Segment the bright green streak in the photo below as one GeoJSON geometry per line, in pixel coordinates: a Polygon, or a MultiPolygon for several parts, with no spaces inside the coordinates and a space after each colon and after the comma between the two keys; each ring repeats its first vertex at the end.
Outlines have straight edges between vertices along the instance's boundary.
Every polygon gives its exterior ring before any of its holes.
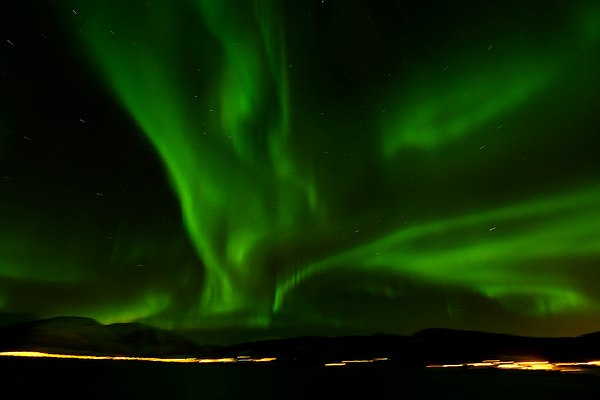
{"type": "Polygon", "coordinates": [[[356,268],[387,272],[392,275],[418,277],[421,281],[469,289],[517,308],[524,312],[544,315],[593,305],[585,292],[574,282],[565,278],[562,264],[567,260],[575,261],[600,255],[600,239],[597,234],[597,226],[589,221],[600,221],[600,194],[596,189],[581,193],[540,200],[447,220],[437,221],[399,230],[383,238],[318,262],[278,285],[275,309],[281,308],[288,292],[313,276],[333,268],[356,268]]]}
{"type": "Polygon", "coordinates": [[[269,296],[261,296],[251,283],[268,279],[261,270],[262,255],[257,249],[280,235],[282,230],[294,224],[314,190],[295,175],[291,177],[292,161],[286,149],[289,114],[289,103],[282,34],[275,11],[258,2],[252,5],[247,2],[238,2],[243,11],[232,16],[229,5],[212,1],[196,1],[198,25],[187,32],[179,25],[169,2],[154,2],[141,18],[132,10],[111,10],[106,6],[84,5],[82,14],[88,22],[85,27],[86,43],[98,59],[102,69],[116,93],[160,153],[181,204],[185,224],[206,270],[206,280],[201,309],[201,313],[225,313],[248,309],[269,308],[269,296]],[[196,36],[211,37],[199,27],[205,23],[216,41],[192,40],[182,49],[189,55],[183,58],[173,48],[180,39],[182,31],[190,38],[196,36]],[[186,79],[197,66],[188,61],[197,57],[201,65],[219,65],[212,73],[186,79]],[[136,14],[136,31],[130,28],[128,13],[136,14]],[[188,107],[193,98],[198,98],[196,108],[188,107]]]}
{"type": "MultiPolygon", "coordinates": [[[[322,188],[305,177],[323,174],[318,168],[328,164],[297,165],[291,143],[291,130],[294,105],[286,59],[285,34],[277,7],[266,1],[237,1],[191,0],[182,2],[187,8],[179,10],[166,0],[144,7],[119,4],[118,10],[99,2],[82,2],[80,9],[85,43],[112,89],[160,155],[182,209],[184,224],[207,273],[197,311],[199,317],[242,316],[238,323],[268,324],[272,312],[281,311],[290,292],[322,271],[352,269],[385,271],[394,277],[410,276],[427,283],[442,284],[472,291],[528,313],[540,315],[591,306],[590,296],[553,264],[600,254],[600,242],[590,221],[600,221],[600,195],[592,190],[532,201],[396,229],[361,242],[341,239],[341,246],[332,232],[353,224],[352,215],[334,213],[344,205],[321,201],[322,188]],[[320,240],[336,250],[309,252],[291,261],[285,258],[287,249],[297,253],[315,248],[320,240]]],[[[502,119],[552,87],[558,76],[562,76],[574,51],[563,53],[549,64],[520,51],[498,65],[480,69],[474,67],[430,82],[416,82],[407,94],[390,93],[391,117],[375,119],[382,127],[374,127],[370,138],[383,144],[376,164],[381,176],[389,175],[389,160],[403,150],[428,152],[465,141],[479,132],[501,124],[502,119]]],[[[162,294],[154,299],[143,299],[131,309],[132,316],[148,316],[168,308],[170,300],[162,294]]],[[[346,193],[365,194],[359,189],[353,192],[333,181],[326,183],[346,193]]],[[[308,144],[304,151],[323,154],[317,139],[312,149],[308,144]]],[[[589,22],[587,36],[596,36],[597,26],[589,22]]],[[[392,220],[401,214],[397,209],[385,210],[392,220]]],[[[353,157],[370,157],[356,150],[353,157]]],[[[393,187],[396,179],[381,183],[393,187]]]]}
{"type": "Polygon", "coordinates": [[[218,2],[197,0],[196,3],[199,11],[211,32],[219,41],[223,52],[223,66],[218,84],[211,96],[217,95],[214,103],[220,105],[219,120],[220,132],[230,138],[237,154],[245,161],[252,163],[260,161],[258,152],[268,150],[272,158],[276,158],[283,150],[285,136],[288,130],[289,106],[285,68],[285,62],[282,32],[281,27],[274,25],[278,15],[270,15],[274,12],[257,1],[248,11],[256,15],[255,19],[232,13],[228,6],[218,2]],[[279,115],[274,118],[270,114],[267,139],[271,143],[280,144],[258,149],[252,142],[256,137],[252,124],[268,105],[266,101],[270,95],[267,91],[275,89],[277,93],[276,109],[279,115]]]}

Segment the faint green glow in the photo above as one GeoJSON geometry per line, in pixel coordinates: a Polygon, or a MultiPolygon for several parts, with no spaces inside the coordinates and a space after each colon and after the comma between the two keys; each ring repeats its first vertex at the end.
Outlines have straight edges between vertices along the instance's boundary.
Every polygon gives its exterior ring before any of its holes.
{"type": "Polygon", "coordinates": [[[82,248],[74,248],[68,244],[63,244],[55,246],[47,241],[47,235],[51,235],[51,231],[41,224],[36,230],[21,225],[21,231],[4,240],[0,246],[0,254],[2,254],[2,261],[0,261],[0,278],[7,278],[26,281],[35,277],[35,281],[50,282],[66,282],[73,283],[90,276],[92,272],[81,268],[80,265],[90,261],[90,257],[83,254],[87,250],[82,243],[78,243],[82,248]],[[37,251],[32,251],[33,247],[37,251]]]}
{"type": "Polygon", "coordinates": [[[581,15],[580,26],[583,32],[582,33],[583,40],[586,45],[590,45],[596,43],[600,40],[600,5],[596,2],[592,2],[592,4],[581,8],[581,15]]]}
{"type": "Polygon", "coordinates": [[[540,286],[535,283],[531,283],[528,285],[494,285],[484,286],[478,289],[481,293],[490,298],[497,299],[508,309],[520,309],[522,313],[541,316],[548,315],[554,315],[559,313],[571,311],[589,307],[593,305],[590,299],[565,285],[554,287],[550,285],[546,286],[540,286]]]}
{"type": "MultiPolygon", "coordinates": [[[[388,159],[399,151],[414,148],[431,150],[501,125],[502,119],[528,102],[535,100],[544,100],[540,97],[548,87],[556,83],[558,78],[574,79],[568,76],[569,67],[588,62],[590,47],[600,39],[600,8],[597,4],[580,6],[581,17],[573,19],[576,25],[572,30],[579,33],[574,40],[580,40],[585,46],[583,55],[577,52],[575,45],[571,48],[556,49],[554,54],[548,55],[543,48],[537,49],[518,50],[521,44],[515,43],[509,44],[513,49],[508,62],[504,60],[491,66],[475,69],[462,65],[454,66],[459,72],[446,72],[440,77],[430,77],[427,81],[421,80],[408,90],[409,95],[402,93],[402,100],[397,101],[392,117],[383,121],[383,152],[388,159]]],[[[489,53],[493,45],[488,48],[489,53]]]]}
{"type": "Polygon", "coordinates": [[[391,123],[384,126],[384,154],[389,157],[400,150],[414,147],[428,149],[438,148],[450,142],[458,140],[481,129],[487,124],[499,125],[498,121],[504,115],[528,101],[549,83],[555,74],[556,66],[539,64],[524,57],[520,62],[502,67],[497,67],[482,71],[465,72],[458,77],[450,78],[448,82],[442,81],[436,85],[425,84],[418,87],[417,93],[398,109],[397,118],[391,118],[391,123]]]}
{"type": "Polygon", "coordinates": [[[94,307],[74,307],[72,312],[78,314],[91,315],[99,322],[104,324],[133,322],[156,315],[168,308],[170,301],[170,296],[166,293],[160,293],[152,292],[140,296],[129,302],[125,308],[117,305],[110,307],[112,294],[108,293],[104,302],[101,307],[94,309],[94,307]]]}

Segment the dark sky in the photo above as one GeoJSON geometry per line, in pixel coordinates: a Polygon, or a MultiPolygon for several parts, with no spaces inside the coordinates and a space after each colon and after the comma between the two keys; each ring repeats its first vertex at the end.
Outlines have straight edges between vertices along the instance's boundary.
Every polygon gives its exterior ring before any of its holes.
{"type": "Polygon", "coordinates": [[[262,330],[276,335],[374,333],[410,333],[426,327],[446,327],[534,335],[575,335],[600,329],[600,36],[600,7],[596,1],[552,1],[540,8],[535,2],[409,1],[248,1],[236,0],[14,1],[2,2],[0,27],[0,311],[40,316],[82,315],[107,323],[138,321],[172,329],[262,330]]]}

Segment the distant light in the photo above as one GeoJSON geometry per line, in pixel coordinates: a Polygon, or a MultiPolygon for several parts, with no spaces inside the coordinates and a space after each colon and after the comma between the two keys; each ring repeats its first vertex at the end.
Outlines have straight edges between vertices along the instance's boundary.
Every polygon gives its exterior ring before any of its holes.
{"type": "Polygon", "coordinates": [[[585,372],[584,368],[579,367],[589,367],[588,369],[596,367],[600,367],[600,361],[574,362],[560,362],[552,363],[548,361],[512,361],[490,360],[485,360],[481,362],[458,364],[445,364],[427,365],[426,368],[458,368],[462,367],[467,368],[491,368],[505,370],[539,371],[578,372],[585,372]]]}
{"type": "Polygon", "coordinates": [[[346,364],[342,362],[337,362],[333,363],[329,363],[325,364],[326,367],[337,366],[346,366],[346,364]]]}

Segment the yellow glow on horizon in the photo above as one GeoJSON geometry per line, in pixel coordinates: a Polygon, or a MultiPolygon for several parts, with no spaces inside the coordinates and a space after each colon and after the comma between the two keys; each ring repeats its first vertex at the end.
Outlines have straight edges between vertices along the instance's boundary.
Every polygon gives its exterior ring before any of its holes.
{"type": "MultiPolygon", "coordinates": [[[[13,357],[42,358],[72,359],[95,360],[135,361],[156,362],[183,363],[235,363],[239,360],[235,358],[171,358],[149,357],[119,356],[76,355],[72,354],[49,353],[33,351],[11,351],[7,352],[0,352],[0,356],[13,357]]],[[[276,357],[264,357],[258,358],[244,357],[242,361],[257,362],[262,363],[275,361],[276,357]]]]}

